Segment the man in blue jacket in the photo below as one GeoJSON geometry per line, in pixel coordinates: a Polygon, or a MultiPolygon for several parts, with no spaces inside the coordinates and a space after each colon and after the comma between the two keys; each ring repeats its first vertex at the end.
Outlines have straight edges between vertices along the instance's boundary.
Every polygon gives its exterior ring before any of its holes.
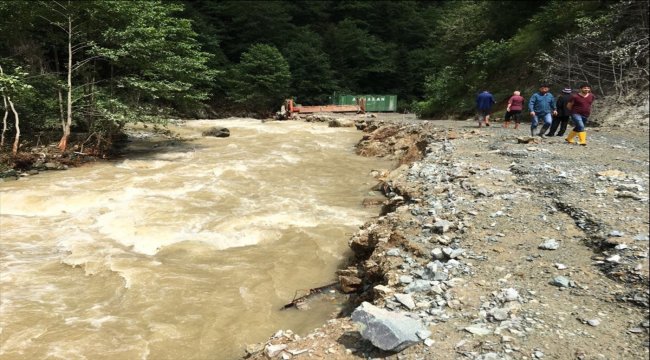
{"type": "Polygon", "coordinates": [[[484,90],[478,95],[476,99],[476,103],[478,114],[478,124],[479,128],[481,127],[484,120],[486,126],[490,126],[489,120],[491,113],[492,107],[496,102],[492,94],[486,90],[484,90]]]}
{"type": "Polygon", "coordinates": [[[557,115],[555,98],[549,91],[549,86],[546,84],[541,84],[539,90],[539,91],[532,95],[529,101],[529,110],[532,118],[531,125],[531,136],[535,136],[535,129],[536,129],[540,119],[542,119],[544,123],[538,134],[542,138],[552,123],[552,117],[557,115]]]}

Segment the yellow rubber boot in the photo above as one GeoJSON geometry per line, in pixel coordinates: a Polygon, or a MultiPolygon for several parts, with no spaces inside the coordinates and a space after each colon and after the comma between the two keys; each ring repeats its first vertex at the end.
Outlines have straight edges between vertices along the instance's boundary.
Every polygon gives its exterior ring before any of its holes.
{"type": "Polygon", "coordinates": [[[565,140],[570,144],[575,144],[574,138],[578,135],[578,133],[572,130],[569,134],[565,140]]]}
{"type": "Polygon", "coordinates": [[[587,145],[586,138],[586,131],[583,131],[578,133],[579,143],[579,145],[585,146],[587,145]]]}

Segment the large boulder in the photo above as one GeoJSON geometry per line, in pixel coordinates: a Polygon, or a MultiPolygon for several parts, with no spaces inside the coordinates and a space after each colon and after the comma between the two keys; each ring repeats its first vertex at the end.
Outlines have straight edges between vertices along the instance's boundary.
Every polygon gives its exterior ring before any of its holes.
{"type": "Polygon", "coordinates": [[[214,127],[202,132],[203,137],[204,136],[225,137],[229,137],[230,133],[229,129],[221,127],[214,127]]]}
{"type": "Polygon", "coordinates": [[[417,334],[418,332],[423,333],[427,331],[424,325],[418,320],[408,317],[400,312],[394,312],[379,308],[367,302],[363,302],[360,306],[355,309],[350,318],[359,324],[363,338],[370,341],[373,345],[382,350],[398,352],[421,341],[417,334]]]}

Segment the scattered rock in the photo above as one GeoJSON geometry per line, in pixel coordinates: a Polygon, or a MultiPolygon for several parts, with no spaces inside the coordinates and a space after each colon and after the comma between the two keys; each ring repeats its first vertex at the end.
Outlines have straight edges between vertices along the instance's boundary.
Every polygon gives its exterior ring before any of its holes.
{"type": "Polygon", "coordinates": [[[369,340],[372,344],[380,349],[388,351],[400,351],[419,342],[420,338],[416,335],[418,331],[427,331],[421,322],[408,317],[401,313],[388,311],[377,307],[367,302],[363,302],[360,306],[355,309],[351,316],[352,320],[358,323],[361,329],[361,334],[364,339],[369,340]]]}
{"type": "Polygon", "coordinates": [[[556,239],[548,239],[538,246],[540,249],[551,250],[555,250],[559,248],[560,246],[556,239]]]}
{"type": "Polygon", "coordinates": [[[492,330],[488,328],[481,324],[476,324],[464,328],[464,331],[465,330],[475,335],[483,336],[486,335],[492,334],[493,332],[492,330]]]}
{"type": "Polygon", "coordinates": [[[601,321],[600,319],[591,319],[586,322],[591,326],[595,327],[599,325],[600,325],[601,321]]]}
{"type": "Polygon", "coordinates": [[[567,278],[563,276],[557,276],[553,278],[552,284],[556,286],[564,288],[568,288],[570,285],[570,280],[567,278]]]}

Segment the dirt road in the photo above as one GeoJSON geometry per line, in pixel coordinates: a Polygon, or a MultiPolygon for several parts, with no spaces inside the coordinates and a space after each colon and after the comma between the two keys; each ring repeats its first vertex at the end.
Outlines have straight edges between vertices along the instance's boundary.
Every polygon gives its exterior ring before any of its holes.
{"type": "Polygon", "coordinates": [[[350,297],[351,310],[363,300],[419,320],[432,333],[401,352],[381,351],[361,336],[359,325],[351,321],[347,312],[305,337],[281,331],[265,344],[250,347],[259,351],[250,358],[397,359],[641,359],[648,358],[648,212],[649,159],[647,126],[630,128],[588,128],[588,146],[568,145],[561,136],[522,143],[529,131],[526,125],[517,130],[502,128],[500,123],[479,130],[472,121],[401,121],[385,123],[378,120],[367,124],[366,135],[358,148],[361,154],[390,157],[404,164],[395,170],[377,172],[386,197],[385,214],[367,223],[349,242],[357,255],[351,266],[339,272],[345,285],[358,290],[350,297]]]}

